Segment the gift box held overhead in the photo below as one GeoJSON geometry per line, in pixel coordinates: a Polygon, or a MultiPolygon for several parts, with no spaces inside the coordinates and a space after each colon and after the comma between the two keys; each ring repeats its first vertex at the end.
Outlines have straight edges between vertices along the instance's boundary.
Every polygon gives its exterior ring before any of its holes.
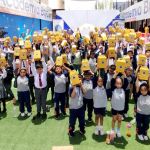
{"type": "Polygon", "coordinates": [[[72,70],[71,72],[70,70],[70,81],[72,86],[78,85],[82,82],[81,81],[78,76],[78,72],[76,70],[72,70]]]}
{"type": "Polygon", "coordinates": [[[139,76],[139,80],[144,80],[148,81],[149,75],[149,71],[148,67],[144,66],[143,65],[140,69],[139,76]]]}
{"type": "Polygon", "coordinates": [[[5,57],[0,57],[0,67],[5,67],[6,65],[6,61],[5,57]]]}
{"type": "Polygon", "coordinates": [[[63,58],[60,56],[59,55],[56,59],[56,66],[63,66],[63,58]]]}
{"type": "Polygon", "coordinates": [[[32,46],[30,40],[26,40],[24,45],[26,49],[30,49],[32,46]]]}
{"type": "Polygon", "coordinates": [[[77,51],[77,46],[76,45],[72,45],[72,53],[76,53],[77,51]]]}
{"type": "Polygon", "coordinates": [[[138,65],[140,65],[145,66],[146,62],[146,56],[142,54],[140,54],[138,58],[138,65]]]}
{"type": "Polygon", "coordinates": [[[99,69],[108,67],[107,66],[107,59],[105,55],[99,55],[97,61],[97,68],[99,69]]]}
{"type": "Polygon", "coordinates": [[[82,60],[82,63],[81,68],[82,72],[90,70],[90,68],[89,63],[87,59],[83,59],[85,60],[82,60]]]}
{"type": "Polygon", "coordinates": [[[139,44],[142,46],[143,46],[145,42],[145,38],[144,37],[140,37],[138,43],[139,44]]]}
{"type": "Polygon", "coordinates": [[[20,55],[20,47],[15,47],[14,50],[14,55],[15,57],[20,55]]]}
{"type": "Polygon", "coordinates": [[[125,60],[120,58],[120,59],[117,60],[116,65],[116,71],[119,73],[124,73],[126,65],[126,61],[125,60]]]}
{"type": "Polygon", "coordinates": [[[19,39],[19,44],[20,46],[24,46],[24,43],[23,39],[19,39]]]}
{"type": "Polygon", "coordinates": [[[116,56],[115,48],[113,47],[109,47],[108,52],[108,56],[111,58],[115,58],[116,56]]]}
{"type": "Polygon", "coordinates": [[[109,37],[108,40],[109,47],[115,47],[116,43],[116,41],[115,37],[109,37]]]}
{"type": "Polygon", "coordinates": [[[39,50],[35,50],[34,53],[34,60],[36,61],[40,61],[41,59],[41,51],[39,50]]]}
{"type": "Polygon", "coordinates": [[[131,66],[131,61],[129,56],[127,55],[122,58],[126,61],[126,68],[132,67],[131,66]]]}
{"type": "Polygon", "coordinates": [[[62,54],[61,56],[63,60],[63,64],[66,64],[67,62],[67,55],[66,54],[62,54]]]}
{"type": "Polygon", "coordinates": [[[149,42],[145,44],[145,46],[146,50],[150,50],[150,42],[149,42]]]}
{"type": "Polygon", "coordinates": [[[27,58],[27,50],[25,49],[21,49],[20,52],[19,58],[22,60],[26,60],[27,58]]]}

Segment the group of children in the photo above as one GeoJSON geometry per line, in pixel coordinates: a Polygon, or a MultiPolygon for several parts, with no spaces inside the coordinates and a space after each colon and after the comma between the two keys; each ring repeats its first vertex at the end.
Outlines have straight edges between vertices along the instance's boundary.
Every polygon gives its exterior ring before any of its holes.
{"type": "MultiPolygon", "coordinates": [[[[6,100],[10,98],[15,103],[16,99],[11,89],[12,81],[14,81],[13,85],[17,90],[17,98],[19,103],[20,113],[20,117],[31,116],[32,114],[32,104],[36,102],[37,110],[37,114],[33,116],[33,120],[38,119],[47,119],[47,107],[46,109],[47,94],[51,88],[51,96],[54,103],[55,117],[57,120],[61,115],[66,116],[66,108],[69,107],[69,130],[68,132],[69,136],[74,136],[75,125],[78,118],[79,122],[80,134],[85,134],[85,113],[87,109],[88,122],[92,122],[93,110],[95,115],[95,123],[96,125],[94,133],[97,135],[104,135],[105,133],[103,128],[107,107],[107,101],[110,100],[111,104],[112,121],[111,126],[112,132],[116,133],[117,137],[121,137],[120,129],[122,120],[128,117],[129,104],[129,100],[133,98],[135,102],[135,107],[137,130],[137,135],[140,140],[148,140],[147,132],[149,128],[150,114],[150,78],[144,81],[139,79],[139,73],[140,67],[137,62],[138,61],[137,56],[141,53],[143,46],[136,43],[126,43],[125,45],[122,39],[116,47],[116,58],[108,58],[108,63],[106,68],[102,69],[97,68],[97,59],[99,55],[107,55],[108,45],[107,40],[98,43],[94,41],[85,45],[80,33],[80,37],[77,41],[75,37],[73,41],[65,36],[67,43],[64,47],[60,41],[53,41],[48,37],[42,41],[32,41],[32,47],[27,50],[27,60],[20,60],[19,57],[14,55],[14,51],[16,47],[23,48],[19,44],[19,39],[12,45],[8,42],[0,43],[1,49],[1,58],[5,57],[7,61],[5,66],[0,65],[0,101],[3,105],[2,113],[6,113],[6,100]],[[124,72],[120,73],[116,71],[116,67],[115,62],[117,58],[121,58],[125,55],[129,55],[131,62],[131,66],[125,68],[124,72]],[[69,73],[73,70],[78,70],[79,76],[81,82],[75,85],[71,85],[69,73]],[[63,65],[56,65],[57,58],[62,54],[66,54],[67,60],[63,65]],[[85,71],[81,70],[82,59],[88,59],[90,69],[85,71]],[[41,60],[35,61],[32,53],[37,50],[40,50],[42,55],[41,60]],[[77,52],[73,53],[72,54],[71,47],[72,45],[76,45],[77,52]],[[26,105],[27,113],[25,111],[25,107],[26,105]]],[[[150,71],[150,48],[144,52],[147,58],[146,64],[150,71]]],[[[72,36],[72,33],[65,33],[68,37],[68,35],[72,36]]],[[[0,113],[1,111],[1,103],[0,105],[0,113]]]]}

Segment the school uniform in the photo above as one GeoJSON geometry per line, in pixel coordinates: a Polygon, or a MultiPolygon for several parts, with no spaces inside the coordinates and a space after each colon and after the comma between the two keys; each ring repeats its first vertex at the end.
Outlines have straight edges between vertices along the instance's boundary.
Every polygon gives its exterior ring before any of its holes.
{"type": "Polygon", "coordinates": [[[111,83],[112,97],[111,101],[112,111],[112,115],[116,115],[118,114],[123,115],[123,113],[125,106],[125,89],[127,88],[128,82],[127,78],[124,78],[124,80],[123,87],[121,88],[116,88],[115,85],[115,80],[116,79],[112,78],[111,83]]]}
{"type": "Polygon", "coordinates": [[[128,85],[125,91],[125,103],[124,114],[128,114],[127,113],[129,109],[129,105],[130,91],[130,85],[133,84],[133,76],[129,76],[127,77],[128,83],[128,85]]]}
{"type": "Polygon", "coordinates": [[[69,104],[69,110],[70,114],[69,119],[69,132],[72,133],[73,133],[73,132],[75,128],[76,121],[78,118],[79,122],[79,125],[80,131],[84,132],[85,126],[85,116],[83,104],[83,96],[82,91],[80,87],[75,87],[76,95],[73,99],[71,96],[73,89],[70,85],[69,93],[70,97],[69,104]]]}
{"type": "Polygon", "coordinates": [[[84,108],[85,112],[87,108],[88,110],[88,119],[89,121],[92,120],[93,105],[93,81],[91,80],[85,80],[84,78],[83,82],[83,86],[86,92],[85,93],[83,96],[83,100],[84,108]]]}
{"type": "Polygon", "coordinates": [[[6,97],[6,93],[3,81],[4,79],[5,77],[6,79],[7,73],[5,69],[2,70],[0,70],[0,113],[1,111],[1,101],[3,104],[3,111],[6,111],[6,102],[5,101],[6,97]]]}
{"type": "Polygon", "coordinates": [[[54,99],[55,107],[56,115],[59,115],[60,114],[59,107],[59,101],[61,104],[61,108],[60,106],[61,110],[61,113],[66,114],[65,107],[65,103],[66,87],[67,79],[65,75],[64,74],[56,75],[58,74],[53,74],[53,78],[52,76],[54,82],[54,86],[55,100],[54,99]]]}
{"type": "Polygon", "coordinates": [[[35,63],[32,63],[31,65],[31,69],[34,76],[34,80],[35,92],[35,96],[37,107],[37,113],[40,114],[41,112],[41,107],[43,111],[43,114],[46,114],[46,107],[47,91],[47,67],[45,62],[42,62],[43,67],[43,71],[42,74],[38,74],[35,67],[35,63]]]}
{"type": "Polygon", "coordinates": [[[31,113],[30,97],[29,86],[29,80],[26,76],[24,77],[18,76],[17,81],[17,86],[18,100],[20,105],[19,109],[20,107],[20,112],[22,113],[26,112],[25,111],[24,105],[26,105],[27,111],[29,113],[31,113]]]}
{"type": "Polygon", "coordinates": [[[94,111],[95,115],[100,115],[105,116],[107,104],[107,96],[106,91],[104,86],[101,87],[97,86],[93,91],[93,95],[94,107],[94,111]]]}
{"type": "Polygon", "coordinates": [[[150,118],[150,92],[148,95],[144,96],[140,94],[137,94],[137,103],[136,107],[137,107],[136,119],[137,127],[137,131],[138,135],[143,135],[147,136],[147,132],[149,128],[150,118]]]}

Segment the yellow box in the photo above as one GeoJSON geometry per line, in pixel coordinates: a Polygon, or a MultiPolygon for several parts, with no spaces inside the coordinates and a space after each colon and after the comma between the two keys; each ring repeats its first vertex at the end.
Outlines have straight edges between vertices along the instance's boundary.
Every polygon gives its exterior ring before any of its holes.
{"type": "Polygon", "coordinates": [[[17,36],[13,36],[13,41],[16,43],[18,40],[17,36]]]}
{"type": "Polygon", "coordinates": [[[19,56],[20,54],[20,47],[15,47],[14,50],[14,56],[19,56]]]}
{"type": "Polygon", "coordinates": [[[150,42],[149,42],[145,44],[145,46],[146,50],[150,50],[150,42]]]}
{"type": "Polygon", "coordinates": [[[100,43],[102,39],[100,37],[96,37],[96,42],[97,44],[100,43]]]}
{"type": "Polygon", "coordinates": [[[63,40],[61,44],[62,47],[65,47],[67,45],[67,41],[65,40],[63,40]]]}
{"type": "Polygon", "coordinates": [[[130,42],[129,34],[124,34],[125,41],[130,42]]]}
{"type": "Polygon", "coordinates": [[[34,60],[36,61],[40,61],[41,59],[41,51],[39,50],[35,50],[34,53],[34,60]]]}
{"type": "Polygon", "coordinates": [[[126,61],[123,59],[118,59],[116,63],[116,71],[119,73],[124,73],[126,65],[126,61]]]}
{"type": "Polygon", "coordinates": [[[75,36],[79,41],[80,37],[80,33],[78,31],[76,34],[75,32],[75,36]]]}
{"type": "Polygon", "coordinates": [[[76,85],[80,84],[81,82],[80,78],[79,80],[78,72],[76,70],[72,70],[71,72],[70,70],[70,79],[71,85],[75,86],[76,85]]]}
{"type": "Polygon", "coordinates": [[[107,66],[107,59],[105,55],[99,55],[97,61],[97,68],[99,69],[108,67],[107,66]]]}
{"type": "Polygon", "coordinates": [[[83,43],[86,45],[90,43],[90,39],[87,37],[86,36],[83,40],[83,43]]]}
{"type": "Polygon", "coordinates": [[[87,59],[83,59],[82,62],[81,68],[82,72],[90,70],[89,61],[87,59]]]}
{"type": "Polygon", "coordinates": [[[129,33],[129,40],[130,42],[134,42],[136,38],[136,33],[129,33]]]}
{"type": "Polygon", "coordinates": [[[115,28],[114,28],[111,26],[109,26],[109,30],[111,33],[115,33],[115,28]]]}
{"type": "Polygon", "coordinates": [[[0,60],[0,67],[5,67],[6,65],[6,61],[5,57],[1,57],[0,60]]]}
{"type": "Polygon", "coordinates": [[[26,40],[24,45],[26,49],[30,49],[32,46],[30,40],[26,40]]]}
{"type": "Polygon", "coordinates": [[[145,27],[145,33],[149,33],[149,27],[145,27]]]}
{"type": "Polygon", "coordinates": [[[140,38],[142,34],[139,30],[137,33],[136,31],[136,37],[139,38],[140,38]]]}
{"type": "Polygon", "coordinates": [[[23,39],[20,38],[19,40],[19,44],[20,46],[24,46],[24,42],[23,39]]]}
{"type": "Polygon", "coordinates": [[[72,53],[76,53],[77,51],[77,46],[76,45],[72,45],[72,53]]]}
{"type": "Polygon", "coordinates": [[[101,36],[103,41],[106,41],[107,39],[107,37],[105,33],[102,33],[101,36]]]}
{"type": "Polygon", "coordinates": [[[62,56],[63,62],[65,65],[67,62],[67,55],[65,54],[60,55],[62,56]]]}
{"type": "Polygon", "coordinates": [[[141,80],[146,80],[146,82],[149,78],[149,71],[148,67],[144,66],[143,65],[140,69],[139,78],[141,80]]]}
{"type": "Polygon", "coordinates": [[[127,55],[122,58],[126,61],[126,68],[131,67],[131,61],[129,56],[127,55]]]}
{"type": "Polygon", "coordinates": [[[144,37],[140,37],[142,38],[139,38],[138,44],[139,44],[143,46],[145,42],[145,38],[144,37]]]}
{"type": "Polygon", "coordinates": [[[115,37],[109,37],[108,39],[108,43],[110,47],[115,47],[116,43],[116,41],[115,37]]]}
{"type": "Polygon", "coordinates": [[[122,33],[117,33],[116,36],[116,40],[118,41],[122,40],[122,33]]]}
{"type": "Polygon", "coordinates": [[[141,53],[138,57],[138,65],[140,65],[145,66],[146,62],[146,56],[142,54],[141,53]]]}
{"type": "Polygon", "coordinates": [[[37,41],[40,42],[44,41],[43,40],[43,35],[38,35],[37,37],[37,41]]]}
{"type": "Polygon", "coordinates": [[[63,58],[60,56],[59,55],[56,59],[56,66],[63,66],[63,58]]]}
{"type": "Polygon", "coordinates": [[[115,48],[114,47],[110,47],[108,50],[108,56],[111,58],[115,58],[116,56],[115,48]]]}
{"type": "Polygon", "coordinates": [[[27,50],[25,49],[21,49],[20,51],[19,58],[22,60],[26,60],[27,58],[27,50]]]}

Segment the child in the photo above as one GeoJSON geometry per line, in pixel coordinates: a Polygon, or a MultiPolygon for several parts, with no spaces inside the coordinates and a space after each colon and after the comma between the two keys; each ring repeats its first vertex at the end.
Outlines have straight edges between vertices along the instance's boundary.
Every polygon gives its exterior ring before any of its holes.
{"type": "Polygon", "coordinates": [[[88,122],[92,122],[92,118],[93,106],[93,86],[92,73],[90,71],[86,71],[85,73],[84,71],[83,86],[85,90],[85,93],[83,97],[84,110],[86,111],[86,107],[88,110],[88,122]]]}
{"type": "Polygon", "coordinates": [[[68,133],[70,137],[74,136],[74,131],[77,117],[79,121],[80,134],[85,134],[85,118],[83,104],[83,95],[85,92],[84,88],[83,87],[81,83],[80,85],[72,86],[70,88],[69,92],[70,96],[69,107],[70,111],[69,122],[69,133],[68,133]]]}
{"type": "Polygon", "coordinates": [[[112,130],[114,133],[115,124],[117,120],[118,124],[116,133],[118,137],[121,137],[120,129],[121,125],[122,118],[123,112],[125,105],[125,90],[127,87],[128,83],[125,73],[124,74],[124,83],[123,80],[119,77],[116,76],[118,75],[116,72],[115,74],[111,81],[112,97],[111,101],[112,111],[112,130]]]}
{"type": "Polygon", "coordinates": [[[41,107],[43,110],[42,119],[44,119],[44,121],[47,117],[46,111],[46,107],[47,91],[47,66],[45,62],[43,60],[41,65],[41,63],[39,63],[37,64],[35,69],[35,63],[33,59],[31,66],[31,69],[34,76],[34,80],[35,92],[35,97],[37,105],[37,113],[33,118],[33,120],[38,119],[41,117],[41,107]]]}
{"type": "Polygon", "coordinates": [[[3,104],[3,111],[2,112],[5,113],[6,113],[7,109],[6,111],[6,100],[5,102],[6,95],[5,86],[4,88],[3,80],[7,77],[7,73],[5,69],[1,67],[0,68],[0,113],[1,113],[1,101],[3,104]]]}
{"type": "Polygon", "coordinates": [[[59,106],[59,102],[61,102],[61,112],[64,116],[66,115],[65,104],[66,88],[67,79],[65,75],[63,74],[62,69],[60,66],[56,66],[55,70],[55,74],[54,72],[52,79],[53,77],[54,85],[55,101],[55,111],[56,113],[55,118],[58,119],[60,115],[59,106]]]}
{"type": "Polygon", "coordinates": [[[100,131],[100,134],[103,135],[104,135],[103,126],[103,119],[105,115],[107,103],[107,96],[106,91],[103,84],[103,80],[100,76],[97,81],[97,85],[95,89],[94,87],[93,94],[94,108],[95,118],[96,126],[95,131],[95,135],[99,135],[99,131],[100,131]]]}
{"type": "Polygon", "coordinates": [[[129,107],[129,101],[131,94],[133,90],[133,86],[134,78],[132,75],[132,68],[130,67],[128,68],[126,68],[125,72],[127,77],[128,83],[128,85],[125,91],[125,104],[124,113],[124,117],[127,118],[128,116],[127,111],[128,113],[129,107]]]}
{"type": "Polygon", "coordinates": [[[136,87],[137,97],[136,112],[137,112],[136,115],[137,129],[137,133],[139,140],[143,141],[144,140],[148,141],[147,140],[149,139],[147,134],[148,128],[149,130],[150,116],[150,89],[147,83],[142,83],[139,87],[139,82],[137,78],[136,83],[136,87]]]}
{"type": "Polygon", "coordinates": [[[27,116],[30,117],[31,115],[31,108],[30,99],[29,84],[29,80],[26,75],[27,75],[26,69],[24,68],[23,67],[20,71],[20,74],[17,78],[17,87],[18,95],[18,99],[20,106],[21,117],[25,117],[25,111],[24,104],[26,105],[27,111],[27,116]]]}

